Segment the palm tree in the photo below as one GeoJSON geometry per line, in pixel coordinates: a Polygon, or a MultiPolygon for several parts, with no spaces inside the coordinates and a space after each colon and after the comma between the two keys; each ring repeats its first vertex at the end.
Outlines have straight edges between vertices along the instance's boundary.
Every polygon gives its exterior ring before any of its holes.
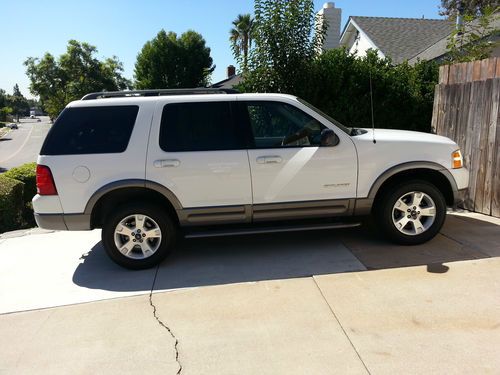
{"type": "Polygon", "coordinates": [[[251,46],[252,40],[252,36],[254,24],[254,20],[250,14],[239,14],[235,20],[232,23],[234,27],[230,31],[230,38],[231,46],[234,56],[239,62],[242,56],[243,59],[242,67],[244,72],[247,70],[248,58],[248,53],[251,46]]]}

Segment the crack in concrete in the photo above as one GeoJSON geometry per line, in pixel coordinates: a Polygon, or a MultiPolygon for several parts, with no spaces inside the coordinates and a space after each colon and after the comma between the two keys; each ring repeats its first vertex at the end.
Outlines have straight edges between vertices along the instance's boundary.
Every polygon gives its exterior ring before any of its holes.
{"type": "Polygon", "coordinates": [[[159,269],[159,266],[157,266],[152,286],[149,296],[149,303],[153,310],[153,315],[156,320],[160,326],[167,330],[171,337],[174,339],[175,359],[179,367],[176,375],[181,374],[182,369],[182,365],[179,359],[179,353],[178,346],[179,342],[178,339],[170,328],[158,317],[157,313],[157,309],[153,302],[152,298],[155,285],[159,269]]]}

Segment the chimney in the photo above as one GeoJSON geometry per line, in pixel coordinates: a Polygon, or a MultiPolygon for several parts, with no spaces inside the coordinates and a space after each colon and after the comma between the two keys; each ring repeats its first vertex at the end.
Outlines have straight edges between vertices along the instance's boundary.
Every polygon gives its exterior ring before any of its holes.
{"type": "Polygon", "coordinates": [[[227,68],[227,78],[229,78],[235,75],[236,73],[236,71],[235,66],[231,65],[230,64],[227,68]]]}
{"type": "Polygon", "coordinates": [[[335,8],[335,4],[332,2],[328,2],[323,5],[323,8],[317,13],[320,17],[327,25],[327,29],[325,37],[323,44],[323,50],[327,50],[337,48],[339,45],[340,38],[341,18],[341,8],[335,8]]]}

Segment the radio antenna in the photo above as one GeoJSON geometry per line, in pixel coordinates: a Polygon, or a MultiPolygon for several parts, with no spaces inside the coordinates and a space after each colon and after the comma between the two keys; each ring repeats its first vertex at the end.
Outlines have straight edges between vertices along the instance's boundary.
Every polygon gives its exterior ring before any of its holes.
{"type": "Polygon", "coordinates": [[[373,143],[376,144],[375,134],[375,130],[374,111],[373,96],[372,81],[372,77],[371,66],[370,68],[369,74],[370,92],[371,112],[372,131],[373,143]]]}

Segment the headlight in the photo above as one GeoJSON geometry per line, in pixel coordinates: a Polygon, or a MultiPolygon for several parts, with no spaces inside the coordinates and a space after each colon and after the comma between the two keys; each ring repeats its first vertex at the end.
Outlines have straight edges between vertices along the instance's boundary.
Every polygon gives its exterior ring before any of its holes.
{"type": "Polygon", "coordinates": [[[463,158],[460,149],[458,149],[452,153],[452,169],[456,169],[464,167],[463,166],[463,158]]]}

